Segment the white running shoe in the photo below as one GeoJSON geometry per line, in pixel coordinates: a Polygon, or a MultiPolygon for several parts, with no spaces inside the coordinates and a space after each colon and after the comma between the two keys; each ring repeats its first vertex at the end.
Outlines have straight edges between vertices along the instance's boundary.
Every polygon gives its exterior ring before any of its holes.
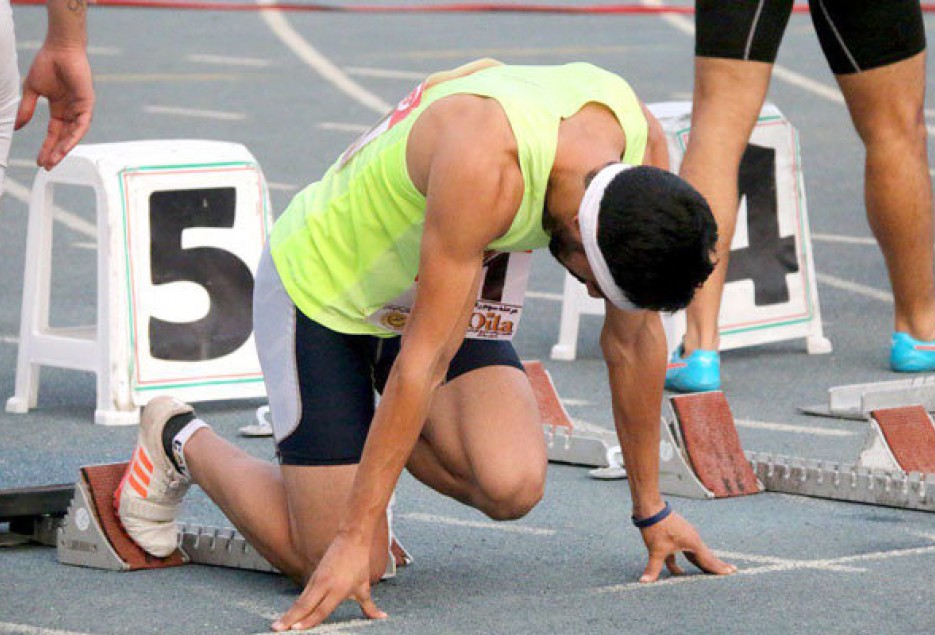
{"type": "Polygon", "coordinates": [[[142,413],[137,446],[126,472],[115,493],[114,505],[120,520],[130,537],[144,550],[157,557],[167,557],[177,548],[179,532],[176,522],[183,498],[190,485],[190,480],[177,470],[164,451],[162,440],[162,433],[166,423],[171,417],[194,411],[190,406],[167,396],[161,396],[149,401],[142,413]]]}

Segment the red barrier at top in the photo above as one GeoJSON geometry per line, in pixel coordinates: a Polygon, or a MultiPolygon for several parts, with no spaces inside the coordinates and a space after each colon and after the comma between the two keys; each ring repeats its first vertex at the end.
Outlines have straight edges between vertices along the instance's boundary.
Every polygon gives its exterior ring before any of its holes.
{"type": "MultiPolygon", "coordinates": [[[[266,9],[299,12],[391,13],[472,13],[476,12],[505,13],[582,14],[602,15],[613,14],[621,15],[630,14],[694,14],[694,6],[649,6],[633,4],[601,5],[562,5],[475,3],[454,3],[434,5],[418,4],[376,5],[346,4],[327,4],[311,2],[272,2],[261,4],[254,2],[201,2],[192,0],[92,0],[91,4],[109,7],[174,9],[179,10],[243,11],[258,11],[266,9]]],[[[12,0],[13,5],[45,5],[47,0],[12,0]]],[[[797,3],[792,10],[797,13],[808,12],[807,5],[797,3]]],[[[924,3],[921,8],[925,12],[935,12],[935,3],[924,3]]]]}

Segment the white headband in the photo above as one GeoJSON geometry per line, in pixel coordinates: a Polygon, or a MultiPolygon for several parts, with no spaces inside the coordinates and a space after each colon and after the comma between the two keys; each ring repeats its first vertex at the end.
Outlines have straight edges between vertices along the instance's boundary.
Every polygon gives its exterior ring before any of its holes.
{"type": "Polygon", "coordinates": [[[637,308],[626,296],[614,280],[599,247],[597,238],[598,228],[598,218],[601,202],[608,184],[620,173],[633,166],[622,163],[613,163],[601,169],[594,177],[586,189],[579,207],[578,221],[586,256],[600,289],[608,300],[616,307],[623,310],[636,310],[637,308]]]}

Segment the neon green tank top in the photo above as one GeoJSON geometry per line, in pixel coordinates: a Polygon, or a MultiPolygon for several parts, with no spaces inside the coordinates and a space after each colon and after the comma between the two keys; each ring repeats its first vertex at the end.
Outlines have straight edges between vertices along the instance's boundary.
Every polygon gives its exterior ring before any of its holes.
{"type": "Polygon", "coordinates": [[[406,145],[412,126],[424,109],[441,98],[455,94],[472,94],[494,98],[503,108],[515,136],[525,192],[510,229],[488,247],[500,251],[524,251],[547,246],[550,236],[541,228],[547,184],[555,156],[559,123],[591,102],[603,104],[616,114],[627,139],[623,162],[641,164],[647,141],[647,124],[638,101],[628,84],[616,75],[584,62],[558,66],[495,66],[424,89],[424,84],[416,88],[397,108],[347,150],[320,180],[297,194],[273,228],[270,241],[272,255],[283,284],[298,308],[309,318],[333,330],[350,334],[395,335],[366,319],[412,287],[416,280],[425,211],[425,197],[413,186],[406,164],[406,145]]]}

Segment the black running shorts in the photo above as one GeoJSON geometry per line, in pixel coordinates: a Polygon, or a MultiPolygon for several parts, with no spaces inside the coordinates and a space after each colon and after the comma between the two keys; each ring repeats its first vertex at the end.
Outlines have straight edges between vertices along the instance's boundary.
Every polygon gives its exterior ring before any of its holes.
{"type": "MultiPolygon", "coordinates": [[[[809,0],[809,10],[823,51],[834,74],[857,73],[908,59],[924,50],[926,43],[920,0],[809,0]]],[[[748,60],[773,63],[792,10],[793,0],[696,0],[696,56],[748,60]]]]}

